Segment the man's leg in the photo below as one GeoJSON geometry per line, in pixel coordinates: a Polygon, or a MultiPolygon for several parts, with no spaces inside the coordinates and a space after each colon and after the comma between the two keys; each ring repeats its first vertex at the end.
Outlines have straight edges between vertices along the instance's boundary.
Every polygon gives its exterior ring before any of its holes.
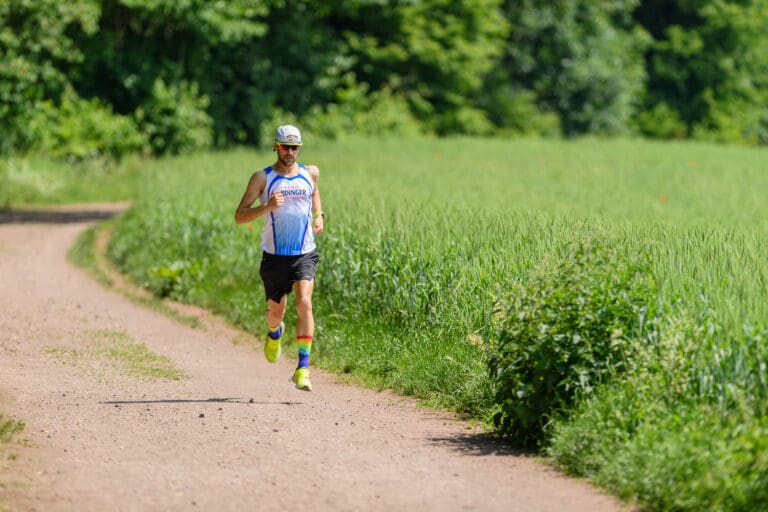
{"type": "Polygon", "coordinates": [[[281,354],[281,339],[283,334],[284,326],[282,321],[285,312],[287,301],[287,296],[284,296],[279,303],[267,298],[267,304],[266,318],[268,330],[268,336],[264,348],[265,357],[270,362],[276,362],[279,358],[281,354]]]}
{"type": "Polygon", "coordinates": [[[296,296],[297,318],[296,332],[297,336],[307,336],[312,337],[314,330],[314,321],[312,309],[312,296],[314,285],[314,280],[300,280],[293,283],[293,290],[296,296]]]}
{"type": "Polygon", "coordinates": [[[287,301],[287,296],[284,296],[279,303],[267,298],[266,320],[269,330],[277,329],[282,321],[285,313],[287,301]]]}
{"type": "Polygon", "coordinates": [[[298,350],[298,366],[294,376],[297,386],[302,389],[311,390],[311,384],[309,380],[309,370],[308,370],[314,331],[314,319],[312,309],[312,295],[314,284],[314,280],[302,280],[294,282],[293,289],[296,297],[297,315],[297,322],[296,331],[298,350]]]}

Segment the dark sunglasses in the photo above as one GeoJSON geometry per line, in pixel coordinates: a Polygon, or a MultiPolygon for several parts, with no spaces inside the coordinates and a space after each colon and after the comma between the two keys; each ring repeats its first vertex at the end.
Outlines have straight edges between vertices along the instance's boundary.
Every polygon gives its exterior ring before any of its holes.
{"type": "Polygon", "coordinates": [[[285,150],[283,151],[294,150],[298,151],[301,148],[299,147],[301,146],[297,145],[279,144],[280,149],[285,150]]]}

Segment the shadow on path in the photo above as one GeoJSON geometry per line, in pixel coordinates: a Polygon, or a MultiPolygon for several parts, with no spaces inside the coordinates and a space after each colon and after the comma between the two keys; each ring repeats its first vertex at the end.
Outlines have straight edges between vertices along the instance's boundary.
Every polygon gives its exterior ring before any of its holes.
{"type": "Polygon", "coordinates": [[[294,405],[302,405],[303,402],[286,401],[280,402],[273,401],[269,402],[256,402],[252,399],[236,398],[209,398],[207,399],[171,399],[149,400],[121,400],[98,402],[103,404],[118,405],[160,404],[202,403],[231,403],[268,405],[272,404],[293,406],[294,405]]]}
{"type": "Polygon", "coordinates": [[[58,224],[77,223],[95,221],[108,219],[121,212],[124,208],[116,207],[99,208],[75,210],[60,209],[62,210],[47,209],[29,210],[0,209],[0,224],[46,223],[49,224],[58,224]]]}
{"type": "Polygon", "coordinates": [[[459,434],[459,435],[447,437],[433,437],[429,440],[436,445],[444,446],[448,446],[466,455],[485,456],[493,455],[498,456],[511,456],[515,457],[536,456],[536,451],[516,449],[510,446],[510,442],[496,436],[485,434],[459,434]]]}

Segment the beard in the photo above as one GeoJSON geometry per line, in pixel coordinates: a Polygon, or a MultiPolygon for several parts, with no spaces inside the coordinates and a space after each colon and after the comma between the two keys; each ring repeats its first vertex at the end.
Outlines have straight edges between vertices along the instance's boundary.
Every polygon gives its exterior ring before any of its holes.
{"type": "Polygon", "coordinates": [[[289,154],[287,155],[278,155],[278,159],[283,166],[289,167],[293,165],[295,163],[296,159],[296,154],[289,154]]]}

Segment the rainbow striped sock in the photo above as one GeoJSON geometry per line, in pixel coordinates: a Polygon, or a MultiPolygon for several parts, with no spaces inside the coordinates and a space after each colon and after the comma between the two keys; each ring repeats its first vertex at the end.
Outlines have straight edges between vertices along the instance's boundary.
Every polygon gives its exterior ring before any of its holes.
{"type": "Polygon", "coordinates": [[[312,336],[297,336],[298,352],[298,368],[308,368],[312,342],[313,338],[312,336]]]}
{"type": "Polygon", "coordinates": [[[280,338],[282,335],[282,321],[281,323],[276,326],[277,327],[272,328],[268,326],[268,333],[269,337],[276,340],[280,338]]]}

